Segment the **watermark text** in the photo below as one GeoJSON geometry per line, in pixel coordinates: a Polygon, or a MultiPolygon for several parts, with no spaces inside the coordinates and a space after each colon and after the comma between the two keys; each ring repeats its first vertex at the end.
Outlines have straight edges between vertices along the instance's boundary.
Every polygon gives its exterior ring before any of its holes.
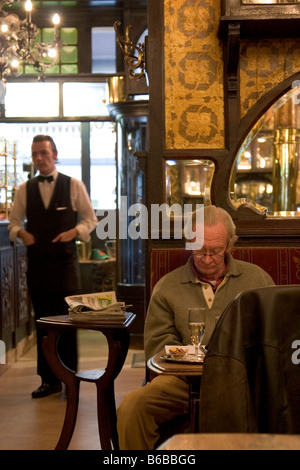
{"type": "Polygon", "coordinates": [[[204,217],[203,204],[197,204],[194,213],[192,204],[179,205],[175,203],[170,206],[166,203],[162,204],[152,204],[150,208],[150,215],[147,207],[141,203],[137,203],[128,207],[127,196],[120,196],[120,209],[118,213],[114,210],[97,210],[96,215],[102,217],[96,228],[96,233],[99,239],[103,240],[108,239],[125,239],[129,238],[133,240],[142,239],[171,239],[171,231],[173,238],[179,240],[184,239],[186,250],[192,250],[201,249],[203,245],[203,237],[204,217]]]}
{"type": "Polygon", "coordinates": [[[0,364],[6,364],[6,346],[4,341],[2,340],[0,340],[0,364]]]}
{"type": "Polygon", "coordinates": [[[300,339],[296,340],[294,340],[291,347],[293,348],[291,349],[295,349],[291,357],[292,362],[296,365],[300,364],[300,339]]]}

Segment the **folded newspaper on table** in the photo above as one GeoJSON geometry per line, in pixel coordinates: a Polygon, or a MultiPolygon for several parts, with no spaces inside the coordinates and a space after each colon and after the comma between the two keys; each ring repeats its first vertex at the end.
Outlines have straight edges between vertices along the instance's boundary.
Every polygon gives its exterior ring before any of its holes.
{"type": "Polygon", "coordinates": [[[110,292],[105,292],[85,294],[66,297],[65,300],[69,306],[69,312],[70,320],[75,321],[82,322],[86,321],[99,323],[104,322],[115,322],[119,323],[124,321],[126,317],[125,312],[126,307],[124,302],[117,302],[115,291],[110,292]]]}

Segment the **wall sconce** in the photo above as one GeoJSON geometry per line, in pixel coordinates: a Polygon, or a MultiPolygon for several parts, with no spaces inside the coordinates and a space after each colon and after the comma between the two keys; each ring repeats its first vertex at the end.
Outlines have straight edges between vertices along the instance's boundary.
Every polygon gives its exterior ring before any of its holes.
{"type": "Polygon", "coordinates": [[[127,64],[130,78],[138,80],[144,77],[147,79],[146,75],[145,64],[145,43],[140,43],[134,44],[129,38],[129,32],[132,27],[132,25],[127,26],[125,32],[125,40],[121,35],[118,30],[121,23],[120,21],[115,21],[114,26],[117,38],[117,43],[121,49],[124,55],[124,59],[126,64],[127,64]]]}

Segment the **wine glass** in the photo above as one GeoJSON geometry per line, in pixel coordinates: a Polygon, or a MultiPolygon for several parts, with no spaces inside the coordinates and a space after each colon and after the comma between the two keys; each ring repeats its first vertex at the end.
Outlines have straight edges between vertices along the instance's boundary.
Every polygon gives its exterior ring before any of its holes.
{"type": "Polygon", "coordinates": [[[205,330],[206,320],[206,308],[196,307],[198,308],[189,308],[188,313],[188,318],[190,335],[191,341],[195,348],[195,356],[197,360],[202,359],[203,355],[201,352],[201,345],[203,338],[205,330]]]}

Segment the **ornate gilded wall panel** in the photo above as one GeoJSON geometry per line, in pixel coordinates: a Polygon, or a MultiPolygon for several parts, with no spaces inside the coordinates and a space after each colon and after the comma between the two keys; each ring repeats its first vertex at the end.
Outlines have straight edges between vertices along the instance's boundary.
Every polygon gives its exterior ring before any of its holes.
{"type": "Polygon", "coordinates": [[[166,149],[211,149],[224,147],[224,109],[222,48],[217,36],[220,12],[220,0],[164,0],[164,24],[165,28],[164,37],[165,104],[165,123],[166,149]]]}
{"type": "Polygon", "coordinates": [[[244,40],[241,41],[240,58],[240,75],[241,117],[244,117],[249,110],[262,96],[284,80],[298,71],[300,67],[300,39],[265,39],[260,41],[244,40]]]}

